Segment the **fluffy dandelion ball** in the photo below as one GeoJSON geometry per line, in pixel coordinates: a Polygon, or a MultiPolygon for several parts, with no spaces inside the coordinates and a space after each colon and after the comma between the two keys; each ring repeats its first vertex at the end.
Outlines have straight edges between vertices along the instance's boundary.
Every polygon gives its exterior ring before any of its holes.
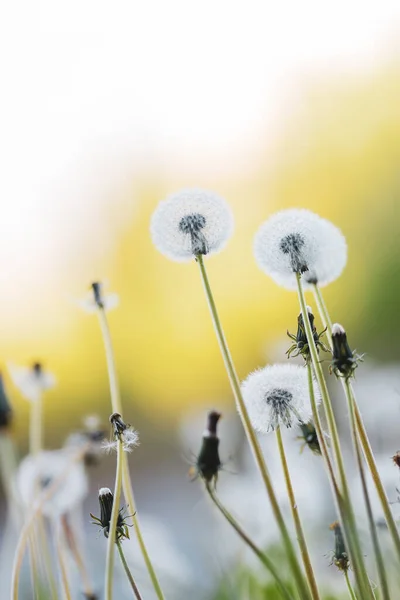
{"type": "Polygon", "coordinates": [[[151,232],[153,243],[160,252],[172,260],[180,262],[188,261],[199,255],[213,254],[224,248],[233,231],[233,218],[230,208],[224,199],[212,192],[199,189],[187,189],[171,195],[159,204],[151,219],[151,232]]]}
{"type": "Polygon", "coordinates": [[[254,246],[254,252],[257,263],[261,269],[280,285],[289,289],[297,289],[296,273],[303,274],[302,280],[305,288],[317,282],[319,286],[325,286],[340,276],[346,264],[347,258],[347,247],[345,239],[340,230],[329,221],[306,209],[292,209],[279,212],[271,216],[260,228],[255,237],[254,246]]]}
{"type": "MultiPolygon", "coordinates": [[[[262,433],[266,433],[280,426],[289,428],[302,422],[307,423],[313,414],[310,402],[307,372],[306,368],[296,365],[284,365],[268,366],[251,373],[242,385],[242,391],[245,403],[254,429],[262,433]]],[[[313,381],[315,398],[318,405],[321,399],[319,390],[315,381],[313,381]]]]}

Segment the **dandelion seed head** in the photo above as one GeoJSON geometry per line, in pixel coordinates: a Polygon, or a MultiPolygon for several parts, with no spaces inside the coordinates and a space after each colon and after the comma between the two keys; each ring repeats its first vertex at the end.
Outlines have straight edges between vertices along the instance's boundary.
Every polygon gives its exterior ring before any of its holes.
{"type": "Polygon", "coordinates": [[[198,189],[187,189],[171,195],[159,204],[151,219],[151,232],[153,243],[160,252],[174,261],[183,262],[191,260],[196,255],[212,254],[221,250],[225,246],[233,231],[233,217],[230,209],[226,201],[214,193],[209,191],[198,189]]]}
{"type": "MultiPolygon", "coordinates": [[[[251,373],[242,385],[243,396],[253,427],[261,433],[266,433],[280,426],[289,428],[301,422],[308,422],[312,416],[312,412],[309,395],[307,372],[305,368],[297,365],[282,365],[278,364],[266,367],[251,373]]],[[[314,391],[316,402],[320,403],[320,392],[314,380],[314,391]]]]}
{"type": "Polygon", "coordinates": [[[29,401],[34,402],[38,401],[41,397],[44,391],[53,388],[56,384],[56,379],[54,375],[48,371],[44,371],[40,363],[35,363],[30,367],[18,366],[12,363],[7,364],[10,376],[14,384],[19,390],[23,397],[29,401]]]}
{"type": "Polygon", "coordinates": [[[16,485],[24,505],[31,508],[36,498],[40,497],[40,493],[61,475],[66,474],[52,496],[43,505],[43,515],[50,517],[58,517],[76,508],[84,499],[88,492],[88,483],[84,467],[81,462],[71,466],[71,456],[68,450],[56,450],[54,451],[42,451],[37,456],[29,455],[23,459],[18,469],[16,477],[16,485]]]}
{"type": "Polygon", "coordinates": [[[347,259],[347,245],[344,237],[337,227],[325,219],[306,209],[290,209],[275,213],[262,225],[255,236],[254,247],[255,258],[260,268],[280,285],[288,289],[297,289],[296,274],[301,273],[303,284],[306,289],[316,282],[320,286],[324,286],[336,279],[344,269],[347,259]]]}

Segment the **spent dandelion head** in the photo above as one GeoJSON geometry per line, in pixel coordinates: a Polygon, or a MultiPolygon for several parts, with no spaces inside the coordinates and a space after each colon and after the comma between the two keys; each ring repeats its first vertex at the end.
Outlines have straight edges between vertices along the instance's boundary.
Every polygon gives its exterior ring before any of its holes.
{"type": "Polygon", "coordinates": [[[12,410],[5,390],[3,378],[2,374],[0,372],[0,430],[9,427],[12,419],[12,410]]]}
{"type": "MultiPolygon", "coordinates": [[[[305,368],[295,365],[282,365],[278,364],[259,369],[249,375],[242,385],[243,397],[254,429],[262,433],[266,433],[279,427],[289,428],[294,424],[304,423],[310,420],[312,413],[309,395],[307,372],[305,368]]],[[[316,403],[319,403],[321,399],[319,389],[314,379],[313,382],[316,403]]]]}
{"type": "MultiPolygon", "coordinates": [[[[301,355],[308,364],[311,360],[311,356],[306,334],[302,313],[300,313],[297,320],[298,324],[296,336],[288,331],[287,332],[288,337],[294,341],[290,348],[286,352],[288,358],[295,357],[301,355]]],[[[308,317],[312,331],[315,344],[318,352],[321,349],[326,352],[330,350],[320,341],[326,331],[326,327],[322,332],[318,333],[314,323],[315,318],[311,308],[307,305],[307,311],[308,317]]]]}
{"type": "MultiPolygon", "coordinates": [[[[98,497],[100,508],[100,517],[97,517],[90,513],[93,520],[92,523],[100,526],[106,538],[109,538],[110,528],[110,523],[114,500],[113,494],[109,488],[104,487],[99,489],[98,497]]],[[[116,529],[116,534],[115,541],[117,542],[124,538],[130,539],[128,525],[126,522],[125,508],[121,508],[118,513],[116,529]]]]}
{"type": "Polygon", "coordinates": [[[199,454],[196,459],[196,463],[193,471],[195,478],[200,477],[206,482],[216,484],[218,476],[218,473],[222,466],[219,455],[219,438],[217,432],[217,428],[218,422],[221,417],[220,413],[216,411],[210,411],[207,417],[207,425],[202,437],[202,442],[199,454]]]}
{"type": "Polygon", "coordinates": [[[130,425],[125,423],[119,413],[113,413],[109,419],[112,426],[114,439],[103,443],[103,448],[108,451],[117,450],[119,439],[122,443],[122,449],[127,452],[131,452],[139,443],[139,436],[137,431],[130,425]]]}
{"type": "Polygon", "coordinates": [[[37,402],[42,396],[43,392],[54,387],[56,384],[56,377],[51,373],[44,370],[40,362],[34,362],[31,367],[24,367],[15,365],[12,363],[8,363],[8,369],[12,380],[14,384],[19,390],[23,397],[31,402],[37,402]]]}
{"type": "Polygon", "coordinates": [[[352,377],[359,363],[363,361],[364,355],[360,355],[350,349],[347,339],[347,335],[345,329],[340,324],[336,323],[332,327],[332,335],[333,357],[330,367],[330,372],[334,372],[337,377],[342,377],[347,380],[352,377]]]}
{"type": "Polygon", "coordinates": [[[342,272],[347,260],[347,248],[345,240],[340,230],[328,221],[306,209],[289,209],[274,214],[262,225],[255,236],[254,247],[255,258],[260,268],[280,285],[291,290],[297,289],[296,274],[303,274],[303,283],[306,288],[314,284],[324,286],[336,279],[342,272]]]}
{"type": "Polygon", "coordinates": [[[233,217],[230,209],[225,200],[212,192],[199,189],[187,189],[171,195],[159,204],[152,217],[151,224],[151,233],[154,245],[162,254],[175,261],[181,262],[188,261],[200,255],[212,254],[219,251],[225,246],[233,231],[233,217]]]}
{"type": "Polygon", "coordinates": [[[77,301],[78,305],[87,313],[94,313],[100,309],[107,312],[119,306],[119,296],[115,293],[104,293],[104,284],[100,282],[93,282],[90,287],[90,291],[84,297],[77,301]]]}
{"type": "Polygon", "coordinates": [[[98,415],[88,415],[83,420],[83,428],[69,435],[64,445],[67,448],[72,448],[85,447],[84,461],[86,466],[92,466],[98,464],[101,453],[106,437],[106,432],[98,415]]]}
{"type": "Polygon", "coordinates": [[[349,557],[346,548],[343,535],[340,524],[336,521],[330,525],[330,529],[334,532],[335,540],[335,546],[334,550],[332,554],[332,562],[339,570],[343,571],[347,571],[350,565],[349,561],[349,557]]]}

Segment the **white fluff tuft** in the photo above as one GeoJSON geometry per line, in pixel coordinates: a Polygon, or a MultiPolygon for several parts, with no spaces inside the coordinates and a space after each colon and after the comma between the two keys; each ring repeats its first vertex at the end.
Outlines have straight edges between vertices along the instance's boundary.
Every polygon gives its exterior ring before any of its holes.
{"type": "MultiPolygon", "coordinates": [[[[131,428],[127,428],[120,434],[122,443],[122,447],[125,452],[132,452],[134,448],[139,445],[139,435],[137,431],[131,428]]],[[[107,452],[116,451],[118,446],[118,441],[106,441],[102,443],[102,448],[107,452]]]]}
{"type": "Polygon", "coordinates": [[[22,395],[25,399],[31,402],[36,402],[40,399],[44,391],[55,387],[56,383],[56,378],[52,373],[42,370],[38,371],[31,367],[18,366],[12,363],[8,363],[7,365],[11,379],[22,395]]]}
{"type": "Polygon", "coordinates": [[[332,327],[332,336],[345,334],[345,330],[341,324],[335,323],[332,327]]]}
{"type": "MultiPolygon", "coordinates": [[[[308,422],[313,414],[310,402],[307,373],[306,368],[298,365],[279,364],[266,367],[251,373],[243,383],[242,388],[243,397],[254,429],[262,433],[266,433],[280,426],[285,427],[297,425],[299,421],[308,422]]],[[[321,399],[319,390],[314,380],[314,392],[317,405],[321,399]]]]}
{"type": "Polygon", "coordinates": [[[193,215],[200,216],[203,222],[198,230],[207,247],[207,251],[197,253],[213,254],[223,249],[233,232],[233,216],[230,208],[224,199],[212,192],[199,189],[187,189],[171,195],[159,204],[151,219],[151,234],[154,245],[163,254],[172,260],[179,262],[185,262],[191,260],[195,256],[191,234],[183,232],[180,226],[183,218],[193,215]]]}
{"type": "Polygon", "coordinates": [[[274,214],[262,225],[256,234],[254,244],[254,253],[258,266],[278,284],[288,289],[295,290],[297,286],[295,268],[299,266],[309,269],[304,271],[302,279],[305,289],[309,288],[312,283],[317,283],[320,287],[328,284],[338,278],[342,272],[347,262],[347,245],[344,237],[340,230],[329,221],[306,209],[289,209],[274,214]],[[282,249],[288,239],[295,239],[298,251],[293,254],[282,249]]]}
{"type": "Polygon", "coordinates": [[[100,488],[98,494],[100,496],[108,495],[112,494],[111,490],[110,488],[102,487],[104,488],[100,488]]]}

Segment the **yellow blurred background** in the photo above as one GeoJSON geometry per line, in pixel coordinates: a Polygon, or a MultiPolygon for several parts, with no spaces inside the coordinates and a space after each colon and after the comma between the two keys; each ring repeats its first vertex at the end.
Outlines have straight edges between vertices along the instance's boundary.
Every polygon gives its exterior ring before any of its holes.
{"type": "MultiPolygon", "coordinates": [[[[213,291],[240,377],[269,360],[285,360],[285,329],[296,330],[297,296],[278,287],[257,269],[251,249],[255,230],[272,212],[287,207],[306,207],[333,221],[346,234],[350,259],[342,277],[325,291],[333,318],[347,326],[351,345],[375,360],[399,359],[400,152],[400,12],[397,2],[336,2],[334,6],[285,2],[270,8],[263,2],[237,3],[114,3],[74,2],[58,6],[48,1],[34,15],[29,9],[20,26],[21,41],[4,31],[9,60],[4,75],[10,93],[5,99],[3,149],[2,217],[0,226],[1,340],[2,369],[8,360],[24,365],[38,359],[58,378],[58,386],[46,395],[46,445],[55,447],[86,413],[98,412],[106,419],[109,407],[104,351],[96,317],[82,313],[74,301],[85,294],[92,280],[108,281],[108,289],[120,295],[120,307],[109,315],[127,418],[133,425],[138,414],[163,434],[194,406],[231,403],[229,387],[209,317],[196,264],[174,264],[156,252],[149,237],[149,219],[158,202],[173,191],[190,186],[209,188],[226,198],[235,213],[236,231],[226,250],[207,261],[213,291]]],[[[15,428],[24,449],[29,407],[7,379],[7,388],[16,412],[15,428]]],[[[20,13],[9,5],[9,17],[16,26],[20,13]]]]}

